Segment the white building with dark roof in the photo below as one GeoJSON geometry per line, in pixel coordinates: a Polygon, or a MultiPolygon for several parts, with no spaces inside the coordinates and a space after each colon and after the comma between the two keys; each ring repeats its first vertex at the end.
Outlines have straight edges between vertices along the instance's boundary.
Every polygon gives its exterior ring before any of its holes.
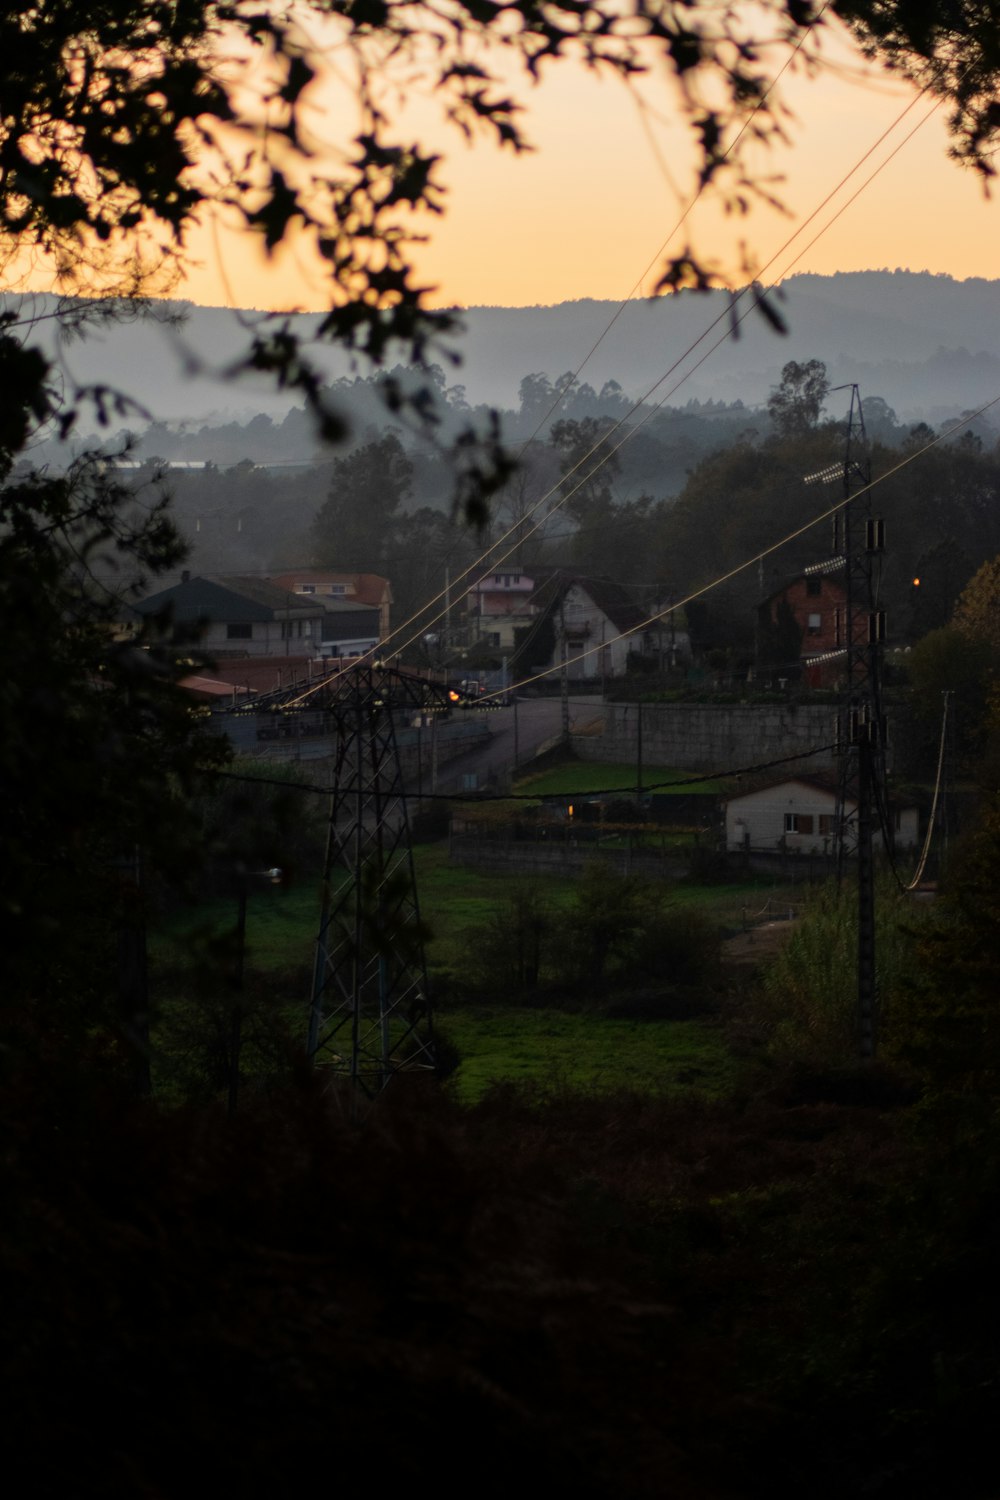
{"type": "MultiPolygon", "coordinates": [[[[834,778],[802,775],[773,781],[727,799],[725,803],[726,845],[728,850],[767,851],[782,849],[804,853],[829,853],[835,848],[837,833],[837,790],[834,778]]],[[[917,806],[891,804],[889,810],[895,848],[909,848],[917,846],[919,817],[917,806]]],[[[856,802],[848,801],[845,806],[846,846],[850,852],[856,843],[856,802]]]]}

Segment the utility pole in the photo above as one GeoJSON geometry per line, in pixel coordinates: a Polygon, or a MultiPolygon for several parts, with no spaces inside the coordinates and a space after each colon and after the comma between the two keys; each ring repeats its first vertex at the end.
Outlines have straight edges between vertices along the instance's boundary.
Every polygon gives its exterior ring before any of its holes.
{"type": "Polygon", "coordinates": [[[449,658],[449,652],[451,637],[451,601],[450,578],[450,565],[445,565],[444,616],[444,653],[446,665],[449,658]]]}
{"type": "Polygon", "coordinates": [[[559,607],[561,654],[560,688],[561,692],[561,736],[564,747],[568,747],[570,742],[570,727],[568,689],[568,667],[564,604],[565,596],[562,596],[559,607]]]}
{"type": "Polygon", "coordinates": [[[306,711],[324,721],[337,739],[320,915],[313,970],[307,1040],[308,1059],[374,1098],[399,1074],[434,1070],[430,1001],[409,828],[408,801],[395,733],[395,719],[410,724],[418,714],[432,716],[432,781],[437,774],[436,718],[463,695],[436,681],[368,662],[329,672],[306,687],[290,688],[235,711],[257,716],[263,710],[288,718],[306,711]]]}
{"type": "Polygon", "coordinates": [[[858,887],[857,989],[858,997],[859,1051],[862,1062],[871,1062],[875,1055],[877,1008],[873,830],[872,826],[873,768],[873,746],[867,735],[862,735],[857,744],[858,790],[857,839],[858,887]]]}

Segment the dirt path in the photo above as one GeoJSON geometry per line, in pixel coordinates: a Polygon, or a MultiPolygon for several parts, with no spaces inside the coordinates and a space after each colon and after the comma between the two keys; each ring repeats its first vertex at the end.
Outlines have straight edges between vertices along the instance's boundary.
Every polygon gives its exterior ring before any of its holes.
{"type": "Polygon", "coordinates": [[[781,948],[797,925],[797,919],[766,922],[725,940],[720,947],[722,961],[729,966],[754,967],[772,956],[781,948]]]}

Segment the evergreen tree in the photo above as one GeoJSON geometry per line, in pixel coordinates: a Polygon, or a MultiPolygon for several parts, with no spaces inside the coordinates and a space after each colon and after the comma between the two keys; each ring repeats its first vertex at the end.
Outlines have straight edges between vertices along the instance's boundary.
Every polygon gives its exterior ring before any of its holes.
{"type": "Polygon", "coordinates": [[[319,565],[345,571],[382,571],[395,547],[400,508],[409,494],[414,469],[396,434],[390,433],[333,462],[329,496],[316,515],[312,531],[313,559],[319,565]]]}

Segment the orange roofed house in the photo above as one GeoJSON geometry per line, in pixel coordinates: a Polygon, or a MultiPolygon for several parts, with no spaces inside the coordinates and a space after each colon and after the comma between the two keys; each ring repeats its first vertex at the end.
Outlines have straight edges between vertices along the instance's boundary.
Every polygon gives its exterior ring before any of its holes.
{"type": "Polygon", "coordinates": [[[390,581],[376,574],[339,572],[313,568],[304,568],[284,573],[271,579],[274,584],[295,594],[321,600],[364,605],[378,610],[378,634],[380,642],[386,640],[390,633],[390,611],[393,600],[390,581]]]}

